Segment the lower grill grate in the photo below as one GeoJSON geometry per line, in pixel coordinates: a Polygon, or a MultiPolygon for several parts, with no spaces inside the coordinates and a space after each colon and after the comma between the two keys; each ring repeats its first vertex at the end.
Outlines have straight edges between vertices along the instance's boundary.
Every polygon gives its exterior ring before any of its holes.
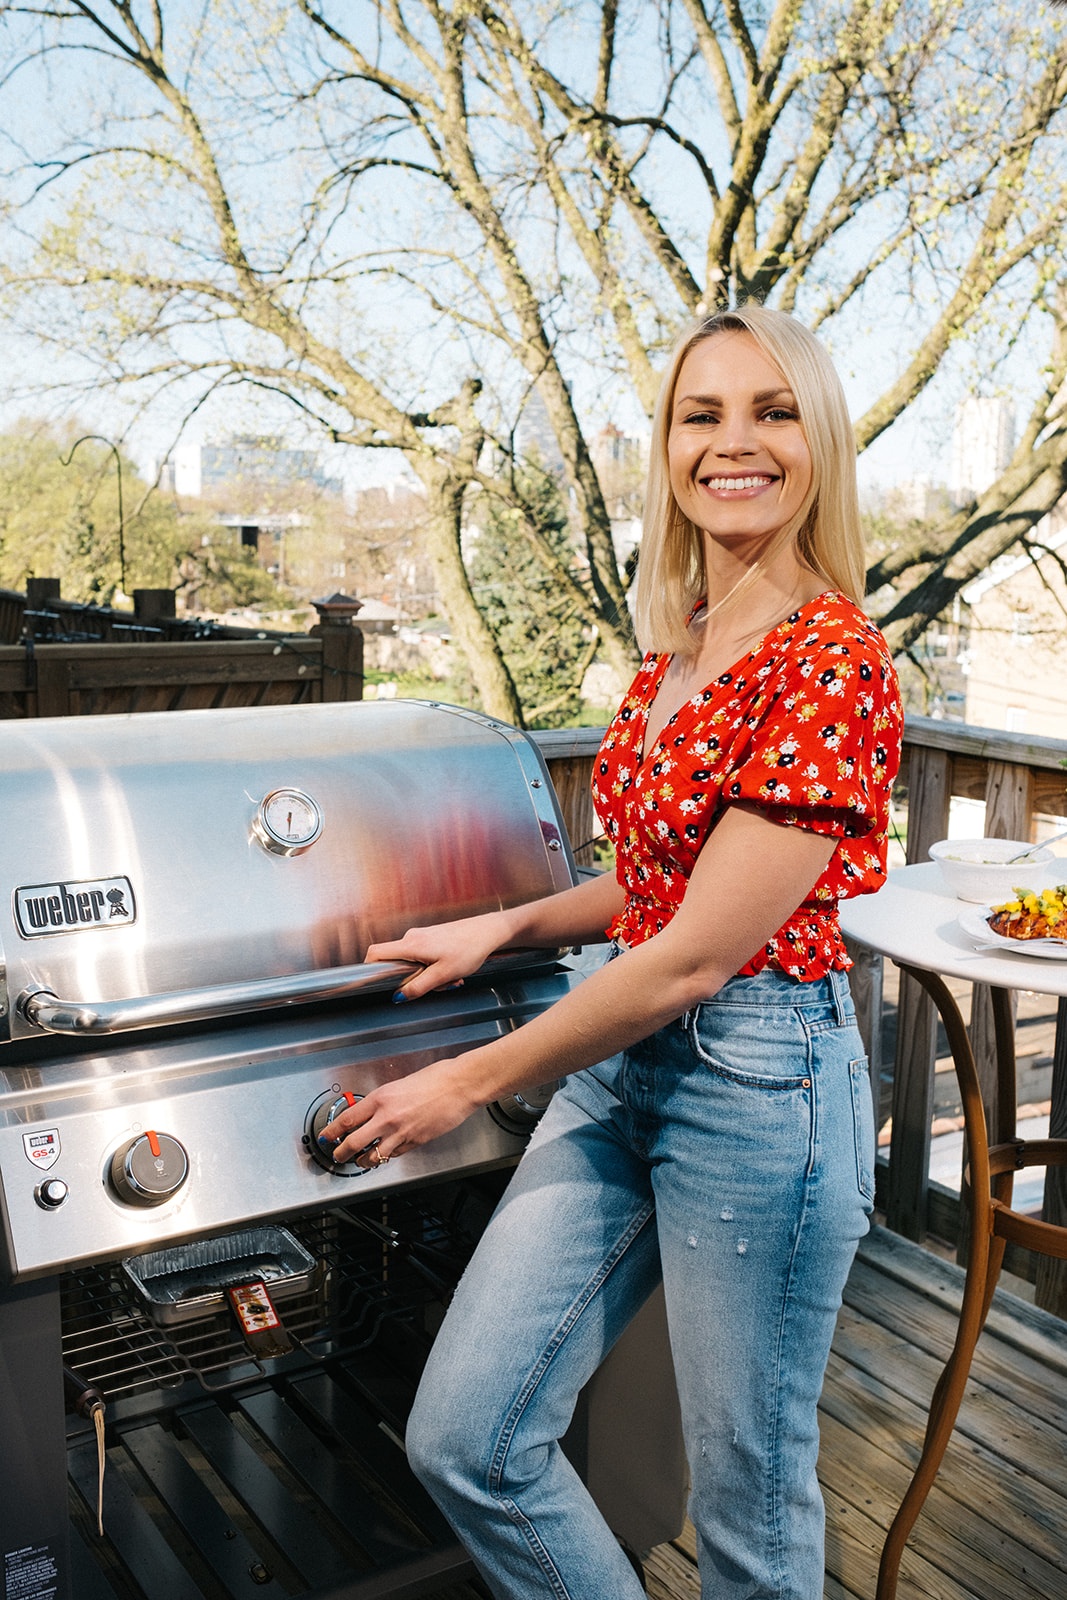
{"type": "Polygon", "coordinates": [[[106,1398],[108,1422],[102,1540],[96,1532],[97,1451],[91,1434],[74,1431],[69,1450],[76,1600],[232,1600],[255,1596],[305,1596],[320,1600],[470,1600],[486,1594],[443,1518],[409,1471],[400,1441],[433,1330],[500,1191],[498,1178],[449,1183],[411,1198],[391,1194],[285,1223],[320,1264],[313,1287],[278,1307],[297,1349],[275,1363],[253,1359],[228,1314],[170,1327],[155,1325],[117,1264],[69,1274],[63,1285],[63,1361],[106,1398]]]}
{"type": "MultiPolygon", "coordinates": [[[[320,1360],[339,1351],[353,1351],[373,1341],[384,1321],[411,1320],[424,1308],[447,1301],[484,1224],[487,1206],[478,1189],[467,1183],[442,1194],[433,1190],[436,1206],[389,1194],[365,1205],[340,1207],[286,1224],[319,1264],[311,1289],[277,1303],[291,1340],[307,1359],[320,1360]]],[[[62,1286],[63,1359],[66,1366],[100,1390],[108,1403],[159,1389],[177,1389],[192,1378],[208,1391],[221,1392],[273,1371],[276,1364],[260,1362],[248,1349],[229,1310],[173,1326],[157,1326],[117,1262],[66,1274],[62,1286]]]]}

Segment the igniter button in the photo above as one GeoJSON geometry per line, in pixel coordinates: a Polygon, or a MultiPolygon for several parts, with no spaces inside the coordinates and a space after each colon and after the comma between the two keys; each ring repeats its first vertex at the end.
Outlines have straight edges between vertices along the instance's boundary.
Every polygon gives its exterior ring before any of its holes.
{"type": "Polygon", "coordinates": [[[47,1210],[53,1210],[61,1206],[68,1197],[69,1191],[67,1183],[60,1178],[48,1178],[34,1190],[35,1199],[38,1205],[47,1210]]]}

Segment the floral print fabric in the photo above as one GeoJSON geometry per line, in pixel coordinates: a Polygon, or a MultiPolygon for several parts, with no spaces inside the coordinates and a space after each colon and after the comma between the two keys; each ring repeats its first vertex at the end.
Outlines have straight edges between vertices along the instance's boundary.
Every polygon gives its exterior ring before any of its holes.
{"type": "Polygon", "coordinates": [[[616,851],[616,873],[628,898],[607,934],[632,947],[661,931],[681,903],[694,863],[709,832],[731,802],[756,804],[772,821],[834,836],[841,842],[807,900],[739,971],[752,975],[768,965],[807,982],[852,965],[839,935],[837,901],[877,889],[884,880],[890,791],[899,764],[903,717],[894,668],[883,636],[859,608],[841,594],[828,591],[790,615],[733,667],[680,707],[649,751],[643,749],[649,712],[671,657],[647,655],[607,732],[594,765],[593,802],[616,851]]]}

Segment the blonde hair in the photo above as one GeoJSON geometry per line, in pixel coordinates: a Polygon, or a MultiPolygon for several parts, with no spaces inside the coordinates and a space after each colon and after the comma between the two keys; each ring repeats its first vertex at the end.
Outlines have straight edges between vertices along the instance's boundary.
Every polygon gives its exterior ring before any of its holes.
{"type": "Polygon", "coordinates": [[[812,333],[792,316],[752,303],[706,317],[691,327],[678,342],[664,377],[654,415],[643,527],[636,586],[635,618],[642,649],[692,654],[698,645],[687,625],[695,604],[706,594],[701,531],[681,512],[670,486],[668,444],[676,385],[683,361],[694,347],[718,334],[733,331],[748,332],[783,375],[793,393],[812,462],[812,483],[803,505],[741,581],[724,596],[707,596],[709,611],[733,607],[759,578],[763,565],[795,538],[801,558],[830,585],[861,604],[865,589],[865,562],[855,469],[855,439],[840,380],[826,351],[812,333]]]}

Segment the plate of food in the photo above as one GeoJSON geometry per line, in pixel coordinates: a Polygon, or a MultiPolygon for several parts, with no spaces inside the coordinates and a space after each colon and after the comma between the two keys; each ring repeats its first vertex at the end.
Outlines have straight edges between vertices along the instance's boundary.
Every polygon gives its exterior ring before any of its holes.
{"type": "Polygon", "coordinates": [[[964,932],[988,947],[1051,959],[1067,960],[1067,884],[1038,890],[1020,889],[1013,898],[996,905],[970,907],[959,916],[958,923],[964,932]]]}

